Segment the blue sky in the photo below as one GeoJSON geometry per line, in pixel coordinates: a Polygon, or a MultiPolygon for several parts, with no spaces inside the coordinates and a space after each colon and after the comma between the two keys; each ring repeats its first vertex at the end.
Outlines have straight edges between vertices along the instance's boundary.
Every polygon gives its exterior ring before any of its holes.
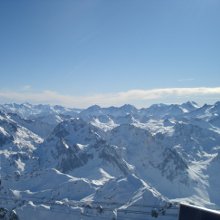
{"type": "Polygon", "coordinates": [[[1,0],[0,5],[0,26],[1,30],[0,39],[1,44],[0,57],[0,102],[24,102],[60,104],[78,107],[85,107],[92,104],[109,105],[120,105],[127,103],[143,106],[159,102],[181,102],[189,99],[201,102],[213,102],[220,99],[220,7],[220,0],[129,0],[32,0],[1,0]]]}

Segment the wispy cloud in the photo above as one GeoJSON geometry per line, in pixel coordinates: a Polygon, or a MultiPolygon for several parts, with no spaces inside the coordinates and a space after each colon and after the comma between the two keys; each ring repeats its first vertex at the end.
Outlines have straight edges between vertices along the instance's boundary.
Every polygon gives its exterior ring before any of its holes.
{"type": "Polygon", "coordinates": [[[66,95],[60,94],[54,91],[31,92],[29,91],[16,92],[12,91],[0,91],[0,102],[23,102],[40,103],[59,104],[67,106],[80,107],[87,107],[91,105],[96,104],[103,106],[108,106],[113,105],[118,106],[127,103],[139,105],[141,102],[144,106],[147,103],[154,103],[165,100],[167,101],[172,100],[178,100],[179,98],[194,99],[198,98],[202,99],[204,97],[212,99],[213,96],[220,98],[220,87],[208,88],[210,87],[199,87],[195,88],[166,88],[146,90],[131,90],[123,92],[102,94],[89,95],[85,96],[76,96],[66,95]]]}
{"type": "Polygon", "coordinates": [[[21,87],[21,90],[26,91],[31,89],[33,87],[30,85],[25,85],[21,87]]]}
{"type": "Polygon", "coordinates": [[[179,79],[178,82],[188,82],[196,80],[193,78],[182,78],[184,79],[179,79]]]}

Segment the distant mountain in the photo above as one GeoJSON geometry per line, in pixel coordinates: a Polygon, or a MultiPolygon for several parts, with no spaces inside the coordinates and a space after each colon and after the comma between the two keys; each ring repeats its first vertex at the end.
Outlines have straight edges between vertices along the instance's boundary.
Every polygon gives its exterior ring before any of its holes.
{"type": "Polygon", "coordinates": [[[77,219],[127,219],[131,218],[138,219],[156,219],[177,219],[179,201],[216,209],[220,208],[219,192],[220,178],[217,174],[220,164],[219,156],[220,148],[220,102],[200,107],[197,103],[191,101],[181,104],[156,104],[146,108],[138,109],[131,105],[105,108],[95,105],[85,109],[76,109],[59,106],[23,104],[6,104],[0,105],[0,195],[1,199],[0,212],[7,219],[9,214],[15,213],[21,219],[47,219],[68,219],[71,214],[77,219]]]}
{"type": "Polygon", "coordinates": [[[29,103],[19,104],[13,103],[11,104],[5,104],[0,106],[0,110],[1,108],[4,112],[11,113],[15,113],[22,117],[23,118],[27,119],[31,119],[36,118],[42,116],[54,114],[57,115],[68,115],[75,116],[81,111],[80,109],[68,108],[57,105],[53,106],[44,104],[33,105],[29,103]]]}
{"type": "Polygon", "coordinates": [[[180,105],[184,110],[185,108],[185,112],[188,111],[186,112],[190,112],[199,108],[199,106],[196,102],[190,101],[187,102],[180,105]]]}

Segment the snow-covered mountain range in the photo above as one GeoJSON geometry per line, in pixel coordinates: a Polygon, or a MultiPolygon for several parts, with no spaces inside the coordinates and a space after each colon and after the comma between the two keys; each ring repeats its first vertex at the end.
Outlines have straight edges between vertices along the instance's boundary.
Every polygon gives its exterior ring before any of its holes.
{"type": "Polygon", "coordinates": [[[76,109],[59,106],[23,104],[0,104],[0,215],[5,219],[38,219],[130,219],[178,219],[178,203],[183,202],[220,210],[220,178],[218,174],[220,167],[220,102],[210,105],[200,106],[194,102],[187,102],[182,104],[156,104],[146,108],[138,109],[131,105],[126,105],[119,107],[102,108],[96,105],[85,109],[76,109]]]}

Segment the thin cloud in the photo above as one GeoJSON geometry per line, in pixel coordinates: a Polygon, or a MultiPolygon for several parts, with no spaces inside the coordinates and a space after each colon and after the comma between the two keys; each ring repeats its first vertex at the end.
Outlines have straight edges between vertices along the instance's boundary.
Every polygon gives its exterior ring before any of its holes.
{"type": "Polygon", "coordinates": [[[131,90],[123,92],[102,94],[91,95],[85,96],[77,96],[63,95],[53,91],[32,92],[28,91],[17,92],[9,91],[0,91],[0,102],[22,102],[41,103],[58,104],[66,106],[77,107],[85,108],[91,105],[96,104],[103,106],[108,106],[113,105],[118,106],[127,103],[133,104],[138,103],[142,103],[153,102],[155,103],[159,100],[172,100],[182,98],[194,98],[210,97],[215,96],[220,97],[220,87],[208,88],[210,87],[199,87],[197,88],[166,88],[146,90],[131,90]]]}
{"type": "Polygon", "coordinates": [[[179,79],[178,82],[188,82],[196,80],[193,78],[185,78],[183,79],[179,79]]]}
{"type": "Polygon", "coordinates": [[[30,85],[25,85],[23,86],[22,86],[21,90],[26,91],[31,89],[33,87],[30,85]]]}

